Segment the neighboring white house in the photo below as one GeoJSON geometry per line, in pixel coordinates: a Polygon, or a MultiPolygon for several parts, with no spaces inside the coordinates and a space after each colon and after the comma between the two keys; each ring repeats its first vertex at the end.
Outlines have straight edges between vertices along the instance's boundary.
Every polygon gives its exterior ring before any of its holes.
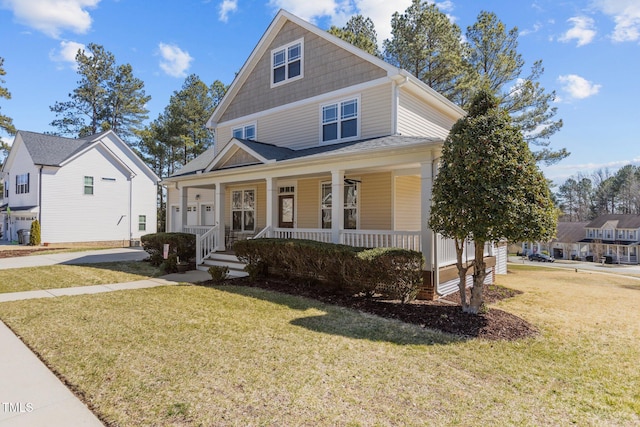
{"type": "MultiPolygon", "coordinates": [[[[215,145],[163,182],[167,189],[167,224],[170,231],[186,231],[198,234],[198,262],[225,250],[231,236],[280,237],[301,238],[366,247],[399,247],[421,251],[425,256],[424,288],[419,296],[431,298],[457,290],[454,244],[434,234],[428,227],[432,188],[444,140],[452,126],[465,112],[409,73],[377,58],[285,11],[280,10],[238,74],[206,125],[215,133],[215,145]]],[[[506,273],[506,251],[505,247],[486,247],[490,272],[506,273]]],[[[471,244],[465,256],[470,261],[474,252],[471,244]]]]}
{"type": "Polygon", "coordinates": [[[142,235],[157,232],[157,186],[159,178],[114,132],[110,131],[78,139],[74,139],[23,131],[18,131],[9,154],[1,170],[1,178],[4,183],[4,197],[0,210],[0,223],[4,240],[17,240],[19,229],[29,230],[33,220],[38,219],[41,225],[41,242],[50,244],[91,243],[128,246],[142,235]]]}
{"type": "Polygon", "coordinates": [[[584,238],[579,241],[583,244],[588,244],[589,250],[588,256],[593,256],[593,261],[598,261],[598,257],[610,257],[611,261],[615,263],[634,264],[639,264],[638,254],[640,247],[640,215],[624,214],[607,214],[598,217],[585,225],[584,232],[584,238]]]}

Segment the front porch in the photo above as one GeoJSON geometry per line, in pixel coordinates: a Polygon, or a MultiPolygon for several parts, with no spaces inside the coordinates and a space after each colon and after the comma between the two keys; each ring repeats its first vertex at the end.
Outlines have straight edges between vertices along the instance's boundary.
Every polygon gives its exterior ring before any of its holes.
{"type": "MultiPolygon", "coordinates": [[[[167,217],[168,231],[182,231],[197,234],[197,261],[199,265],[214,254],[226,251],[236,239],[264,237],[306,239],[362,247],[395,247],[423,252],[426,291],[421,296],[431,298],[457,290],[457,281],[441,280],[440,270],[456,264],[454,242],[439,238],[428,226],[432,188],[438,157],[437,145],[423,144],[366,155],[355,152],[332,157],[322,151],[317,159],[272,160],[261,157],[250,148],[265,149],[264,144],[252,143],[250,147],[237,146],[236,152],[222,152],[204,172],[198,171],[165,183],[168,193],[167,217]]],[[[474,247],[470,244],[465,252],[465,261],[473,260],[474,247]]],[[[493,249],[487,246],[485,256],[494,256],[493,249]]]]}

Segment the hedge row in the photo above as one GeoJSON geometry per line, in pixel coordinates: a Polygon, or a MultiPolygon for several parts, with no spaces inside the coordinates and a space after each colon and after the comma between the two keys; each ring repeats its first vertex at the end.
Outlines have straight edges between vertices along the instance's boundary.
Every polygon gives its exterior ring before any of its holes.
{"type": "Polygon", "coordinates": [[[377,293],[406,302],[415,298],[422,279],[423,258],[421,253],[402,249],[388,248],[365,249],[343,245],[296,239],[250,239],[235,242],[234,251],[239,260],[247,264],[245,269],[253,279],[267,276],[271,272],[284,277],[304,281],[329,288],[336,293],[373,295],[377,293]]]}
{"type": "Polygon", "coordinates": [[[185,262],[189,263],[195,261],[196,249],[196,235],[187,233],[155,233],[141,236],[141,242],[146,252],[150,254],[150,261],[152,265],[157,266],[163,265],[165,272],[176,272],[178,262],[185,262]],[[168,257],[165,261],[163,254],[165,244],[169,244],[169,252],[168,257]]]}

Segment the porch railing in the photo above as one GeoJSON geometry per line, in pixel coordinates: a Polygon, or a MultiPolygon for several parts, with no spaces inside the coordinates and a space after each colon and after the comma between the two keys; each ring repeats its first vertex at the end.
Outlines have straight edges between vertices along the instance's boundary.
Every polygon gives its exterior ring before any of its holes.
{"type": "MultiPolygon", "coordinates": [[[[455,246],[455,240],[444,238],[439,235],[437,237],[437,246],[439,265],[441,267],[455,264],[457,261],[455,246]]],[[[467,240],[463,250],[462,261],[470,261],[475,259],[475,242],[467,240]]],[[[483,255],[488,256],[492,254],[492,246],[490,243],[486,243],[484,247],[483,255]]]]}
{"type": "Polygon", "coordinates": [[[399,231],[377,230],[342,230],[340,236],[342,244],[358,247],[369,247],[367,248],[383,247],[387,248],[390,247],[418,251],[422,251],[421,242],[421,233],[418,231],[399,231]]]}
{"type": "Polygon", "coordinates": [[[272,237],[276,238],[301,239],[311,240],[330,243],[332,239],[332,234],[331,230],[321,229],[288,228],[273,228],[272,237]]]}
{"type": "Polygon", "coordinates": [[[197,235],[196,236],[196,265],[200,264],[214,252],[216,248],[216,239],[219,226],[183,226],[183,232],[197,235]]]}

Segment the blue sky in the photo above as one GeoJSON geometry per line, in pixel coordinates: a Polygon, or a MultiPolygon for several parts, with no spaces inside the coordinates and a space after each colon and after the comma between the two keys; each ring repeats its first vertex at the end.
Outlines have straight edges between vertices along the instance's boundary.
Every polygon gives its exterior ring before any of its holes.
{"type": "MultiPolygon", "coordinates": [[[[342,26],[352,14],[360,13],[373,19],[380,41],[390,37],[390,22],[393,11],[403,12],[412,1],[346,0],[173,0],[150,2],[136,0],[0,0],[0,57],[5,58],[5,85],[13,95],[11,100],[0,100],[0,112],[11,117],[17,129],[41,132],[54,130],[48,124],[55,118],[48,108],[57,101],[66,101],[79,79],[73,68],[77,49],[94,42],[114,54],[118,64],[131,63],[135,76],[145,81],[145,92],[153,98],[148,105],[150,120],[162,112],[173,92],[180,89],[187,75],[194,73],[209,84],[217,79],[229,84],[250,54],[278,10],[283,8],[325,29],[333,25],[342,26]]],[[[547,177],[559,182],[578,172],[590,173],[599,168],[616,169],[628,163],[640,165],[640,84],[637,76],[640,69],[640,0],[585,0],[573,1],[551,0],[452,0],[437,3],[444,12],[464,30],[473,23],[481,10],[493,11],[510,28],[517,26],[520,32],[519,49],[529,68],[537,58],[543,60],[545,71],[541,83],[549,91],[556,90],[558,114],[565,126],[551,140],[551,148],[565,147],[573,154],[555,166],[542,168],[547,177]]]]}

